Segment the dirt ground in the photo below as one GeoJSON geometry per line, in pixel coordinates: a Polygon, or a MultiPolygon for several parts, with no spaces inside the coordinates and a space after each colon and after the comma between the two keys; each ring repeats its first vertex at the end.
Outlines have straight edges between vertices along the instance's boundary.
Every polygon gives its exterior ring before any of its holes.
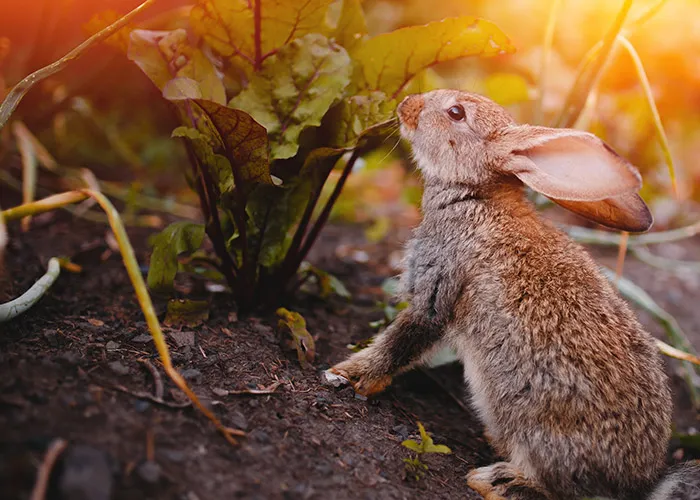
{"type": "MultiPolygon", "coordinates": [[[[316,360],[312,369],[303,370],[276,327],[274,315],[231,320],[224,296],[213,296],[210,319],[201,328],[166,329],[175,364],[225,424],[247,432],[238,448],[231,447],[202,415],[190,408],[171,408],[136,397],[133,393],[154,391],[154,377],[141,360],[157,365],[155,351],[119,256],[110,252],[104,241],[106,227],[54,215],[38,218],[34,230],[24,235],[15,230],[6,256],[6,295],[16,296],[38,279],[51,255],[69,255],[85,269],[81,275],[63,273],[48,295],[27,314],[0,328],[0,497],[8,499],[28,498],[46,447],[56,437],[70,442],[52,475],[49,498],[105,499],[110,485],[115,498],[194,499],[437,498],[481,498],[466,487],[464,477],[470,469],[496,459],[481,435],[481,427],[463,401],[465,390],[458,365],[406,374],[382,395],[368,401],[357,399],[350,388],[333,389],[321,384],[320,372],[349,354],[347,344],[371,337],[370,322],[383,317],[375,302],[383,298],[380,286],[385,278],[396,273],[393,264],[409,231],[393,232],[382,244],[367,244],[360,227],[328,226],[312,256],[313,263],[342,279],[354,296],[350,301],[304,297],[289,306],[303,314],[317,342],[316,360]],[[419,481],[407,476],[403,459],[411,456],[400,442],[417,434],[417,421],[421,421],[437,443],[449,445],[454,454],[427,457],[428,471],[419,481]],[[224,392],[278,385],[272,395],[228,394],[224,392]]],[[[700,349],[700,276],[678,276],[629,259],[624,271],[673,315],[700,349]]],[[[674,380],[677,430],[686,431],[696,426],[696,416],[677,374],[676,361],[667,363],[674,380]]],[[[664,249],[681,259],[700,254],[700,241],[664,249]]],[[[132,231],[139,262],[147,263],[146,231],[132,231]]],[[[594,250],[600,261],[614,266],[615,251],[594,250]]],[[[178,403],[182,398],[165,379],[165,400],[178,403]]],[[[647,314],[639,315],[646,326],[659,337],[663,333],[647,314]]],[[[692,456],[692,450],[669,449],[669,460],[692,456]]],[[[163,299],[156,304],[163,312],[163,299]]]]}

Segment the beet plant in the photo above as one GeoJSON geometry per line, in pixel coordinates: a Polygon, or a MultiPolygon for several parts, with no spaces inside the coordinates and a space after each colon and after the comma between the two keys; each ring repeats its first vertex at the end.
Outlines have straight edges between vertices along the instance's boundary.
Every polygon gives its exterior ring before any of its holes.
{"type": "Polygon", "coordinates": [[[200,0],[193,6],[185,27],[166,32],[131,29],[125,51],[172,103],[182,124],[172,134],[185,142],[191,165],[190,180],[199,197],[205,224],[178,222],[153,239],[154,251],[148,278],[150,288],[168,292],[178,271],[185,269],[181,257],[198,251],[206,235],[211,241],[221,279],[229,285],[239,310],[245,312],[261,305],[274,305],[300,285],[299,268],[318,236],[356,160],[379,143],[376,139],[392,127],[395,107],[408,92],[426,89],[425,71],[438,63],[471,56],[490,56],[514,51],[507,37],[492,23],[472,17],[458,17],[369,37],[360,0],[200,0]],[[323,190],[334,167],[342,171],[335,186],[323,190]]]}

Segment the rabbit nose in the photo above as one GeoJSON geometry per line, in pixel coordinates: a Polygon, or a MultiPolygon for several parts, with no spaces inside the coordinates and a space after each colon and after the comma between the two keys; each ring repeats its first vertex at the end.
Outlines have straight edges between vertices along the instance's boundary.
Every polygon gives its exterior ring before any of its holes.
{"type": "Polygon", "coordinates": [[[404,99],[399,105],[397,109],[400,120],[404,125],[410,129],[414,130],[417,128],[419,115],[424,106],[424,100],[422,96],[417,94],[406,96],[404,99]]]}

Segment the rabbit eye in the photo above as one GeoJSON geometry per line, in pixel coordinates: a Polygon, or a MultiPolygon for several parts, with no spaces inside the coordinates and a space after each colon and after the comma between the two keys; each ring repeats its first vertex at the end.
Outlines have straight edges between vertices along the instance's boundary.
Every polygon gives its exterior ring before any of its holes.
{"type": "Polygon", "coordinates": [[[452,120],[457,121],[462,121],[465,117],[465,112],[464,108],[460,105],[454,105],[447,110],[447,113],[452,120]]]}

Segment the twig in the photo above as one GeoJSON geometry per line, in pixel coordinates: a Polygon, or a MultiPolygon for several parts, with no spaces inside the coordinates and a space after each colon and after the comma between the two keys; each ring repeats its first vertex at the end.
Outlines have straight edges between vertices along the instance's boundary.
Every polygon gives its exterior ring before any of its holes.
{"type": "Polygon", "coordinates": [[[192,401],[176,402],[172,402],[166,401],[161,398],[159,398],[152,394],[144,391],[134,391],[130,390],[123,386],[119,385],[114,385],[113,388],[118,391],[125,393],[137,398],[142,399],[148,400],[157,404],[176,409],[188,407],[192,405],[192,401]]]}
{"type": "MultiPolygon", "coordinates": [[[[158,216],[154,215],[133,215],[124,218],[124,223],[129,226],[156,228],[162,227],[163,223],[162,219],[158,216]]],[[[76,207],[68,205],[68,206],[57,207],[70,213],[75,217],[94,222],[108,224],[108,219],[103,213],[99,212],[89,211],[81,214],[76,207]]],[[[7,171],[0,170],[0,180],[7,186],[17,191],[22,192],[22,184],[14,179],[7,171]]],[[[39,189],[38,193],[49,192],[45,189],[39,189]]],[[[174,214],[176,212],[169,212],[174,214]]]]}
{"type": "Polygon", "coordinates": [[[275,393],[276,389],[281,385],[281,382],[274,382],[269,386],[263,389],[254,389],[232,390],[227,390],[225,394],[221,393],[225,396],[232,395],[267,395],[275,393]]]}
{"type": "MultiPolygon", "coordinates": [[[[129,202],[137,207],[164,212],[191,219],[197,219],[199,215],[197,208],[193,206],[142,194],[136,194],[114,182],[96,180],[98,188],[90,186],[91,189],[104,192],[106,194],[124,201],[128,198],[129,202]]],[[[14,132],[25,136],[31,142],[39,164],[48,170],[56,174],[78,178],[84,178],[85,168],[76,168],[60,165],[57,161],[23,123],[19,121],[13,121],[14,132]]]]}
{"type": "Polygon", "coordinates": [[[54,257],[49,260],[47,272],[29,288],[26,292],[16,299],[0,305],[0,323],[8,321],[26,312],[44,295],[57,279],[60,273],[60,264],[58,259],[54,257]]]}
{"type": "MultiPolygon", "coordinates": [[[[22,126],[15,123],[11,126],[17,140],[17,146],[20,152],[22,167],[22,199],[23,203],[29,203],[34,201],[36,195],[37,173],[37,159],[35,150],[32,143],[27,136],[23,133],[22,126]]],[[[26,216],[21,221],[21,229],[25,232],[29,230],[31,221],[31,216],[26,216]]]]}
{"type": "Polygon", "coordinates": [[[137,7],[114,23],[95,34],[82,43],[59,60],[32,73],[26,77],[16,85],[12,89],[7,95],[0,107],[0,130],[4,127],[13,112],[23,97],[35,84],[56,73],[62,69],[73,60],[81,56],[94,44],[107,38],[125,25],[141,12],[152,5],[157,0],[146,0],[137,7]]]}
{"type": "Polygon", "coordinates": [[[130,279],[165,371],[178,388],[184,392],[191,401],[194,406],[208,418],[232,445],[239,444],[234,437],[238,431],[224,426],[221,422],[208,408],[204,406],[196,395],[190,388],[185,380],[173,366],[168,347],[132,246],[129,240],[119,214],[117,210],[103,194],[89,190],[80,190],[53,196],[43,200],[13,208],[4,212],[5,219],[17,218],[26,215],[34,215],[54,209],[69,203],[74,203],[90,197],[95,198],[108,217],[112,231],[119,245],[126,270],[130,279]]]}
{"type": "Polygon", "coordinates": [[[628,33],[635,30],[648,21],[663,7],[667,0],[659,0],[659,1],[636,19],[629,24],[624,31],[628,33]]]}
{"type": "Polygon", "coordinates": [[[149,360],[145,359],[141,359],[140,362],[148,369],[152,376],[154,380],[154,394],[156,399],[162,400],[164,396],[164,387],[161,375],[157,369],[149,360]]]}
{"type": "Polygon", "coordinates": [[[656,342],[657,346],[662,353],[670,357],[695,364],[696,365],[700,365],[700,357],[687,353],[681,350],[669,345],[662,341],[657,339],[656,342]]]}
{"type": "Polygon", "coordinates": [[[632,61],[649,108],[656,131],[669,172],[671,182],[674,195],[678,198],[679,195],[673,159],[671,154],[670,147],[653,95],[653,92],[640,57],[636,50],[629,40],[623,34],[619,34],[617,39],[622,46],[626,50],[632,61]]]}
{"type": "MultiPolygon", "coordinates": [[[[700,234],[700,221],[690,225],[676,229],[639,235],[630,235],[628,242],[629,247],[644,245],[666,243],[687,239],[700,234]]],[[[605,231],[590,229],[578,226],[562,225],[568,235],[578,242],[586,244],[595,244],[607,246],[619,246],[622,234],[605,231]]]]}
{"type": "Polygon", "coordinates": [[[560,8],[561,0],[552,0],[545,32],[545,35],[542,47],[542,56],[540,62],[538,85],[538,91],[537,100],[535,104],[535,110],[534,123],[542,123],[544,94],[546,89],[548,67],[551,60],[552,48],[557,19],[560,8]]]}
{"type": "Polygon", "coordinates": [[[620,241],[616,266],[616,280],[618,280],[620,276],[622,276],[625,258],[627,251],[627,247],[629,236],[628,232],[623,231],[620,237],[620,241]]]}
{"type": "Polygon", "coordinates": [[[591,89],[595,84],[609,58],[615,43],[616,39],[622,28],[627,15],[633,4],[633,0],[625,0],[625,1],[614,22],[606,34],[602,42],[598,51],[598,57],[594,60],[590,64],[580,68],[579,74],[567,97],[556,126],[559,127],[570,127],[575,124],[585,104],[588,95],[591,89]]]}
{"type": "Polygon", "coordinates": [[[152,426],[147,430],[146,437],[146,460],[151,462],[155,460],[155,445],[154,432],[152,426]]]}
{"type": "MultiPolygon", "coordinates": [[[[615,282],[615,273],[606,267],[601,268],[606,277],[615,284],[622,295],[649,313],[664,329],[672,345],[696,356],[697,353],[674,317],[662,308],[640,287],[628,279],[621,277],[615,282]]],[[[700,396],[693,378],[694,366],[687,361],[683,361],[683,365],[686,373],[684,377],[690,393],[693,406],[696,409],[700,407],[700,396]]]]}
{"type": "Polygon", "coordinates": [[[651,266],[666,270],[675,271],[687,271],[700,272],[700,262],[682,261],[666,258],[652,254],[646,247],[638,246],[631,249],[632,254],[641,261],[651,266]]]}
{"type": "Polygon", "coordinates": [[[37,474],[37,478],[30,498],[32,500],[44,500],[46,496],[46,493],[51,472],[58,458],[68,445],[68,441],[58,438],[51,442],[44,457],[43,461],[39,467],[37,474]]]}

